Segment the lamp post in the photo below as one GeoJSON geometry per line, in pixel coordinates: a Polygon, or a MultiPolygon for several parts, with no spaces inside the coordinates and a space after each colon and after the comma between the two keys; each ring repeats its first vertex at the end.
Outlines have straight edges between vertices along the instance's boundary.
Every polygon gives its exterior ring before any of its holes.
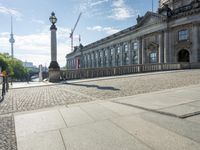
{"type": "Polygon", "coordinates": [[[55,24],[57,21],[57,19],[54,12],[52,12],[50,17],[49,19],[52,24],[50,28],[51,34],[51,62],[49,68],[49,81],[52,82],[58,82],[60,79],[60,69],[59,65],[57,61],[57,42],[56,33],[57,29],[55,24]]]}

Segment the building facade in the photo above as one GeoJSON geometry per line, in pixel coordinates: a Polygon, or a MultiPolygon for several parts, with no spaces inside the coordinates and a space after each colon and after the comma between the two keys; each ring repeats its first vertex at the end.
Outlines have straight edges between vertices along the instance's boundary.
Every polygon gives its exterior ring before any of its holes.
{"type": "Polygon", "coordinates": [[[148,12],[142,17],[138,16],[136,25],[128,28],[112,35],[97,41],[88,45],[75,47],[74,51],[66,56],[67,62],[67,69],[91,68],[108,67],[122,66],[136,64],[144,64],[167,63],[176,63],[183,62],[196,63],[200,62],[200,0],[159,0],[159,7],[157,13],[152,12],[148,12]]]}

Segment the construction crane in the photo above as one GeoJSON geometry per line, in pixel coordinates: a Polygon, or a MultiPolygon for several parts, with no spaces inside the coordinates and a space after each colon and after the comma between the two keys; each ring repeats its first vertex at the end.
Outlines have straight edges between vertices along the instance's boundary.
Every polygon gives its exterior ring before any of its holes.
{"type": "Polygon", "coordinates": [[[71,51],[73,51],[73,35],[77,25],[79,21],[82,14],[83,13],[80,13],[76,22],[73,29],[72,29],[70,34],[71,42],[71,51]]]}

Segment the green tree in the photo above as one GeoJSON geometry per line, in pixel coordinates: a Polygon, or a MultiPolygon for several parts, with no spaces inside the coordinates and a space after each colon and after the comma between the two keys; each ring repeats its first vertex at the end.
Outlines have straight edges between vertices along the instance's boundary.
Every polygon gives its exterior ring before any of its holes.
{"type": "Polygon", "coordinates": [[[25,80],[27,76],[28,72],[26,68],[23,65],[22,61],[19,60],[15,58],[11,58],[11,57],[5,54],[1,54],[0,52],[0,65],[2,68],[2,70],[6,70],[11,77],[18,80],[25,80]]]}

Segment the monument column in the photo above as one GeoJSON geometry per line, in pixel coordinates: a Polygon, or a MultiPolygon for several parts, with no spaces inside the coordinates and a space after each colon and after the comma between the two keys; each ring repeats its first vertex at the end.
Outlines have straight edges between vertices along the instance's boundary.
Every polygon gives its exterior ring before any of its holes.
{"type": "Polygon", "coordinates": [[[57,44],[56,33],[57,29],[55,25],[55,24],[57,21],[57,19],[54,12],[52,12],[50,17],[49,19],[52,24],[50,28],[51,34],[51,62],[49,68],[49,81],[52,82],[58,82],[60,79],[60,68],[57,62],[57,44]]]}

